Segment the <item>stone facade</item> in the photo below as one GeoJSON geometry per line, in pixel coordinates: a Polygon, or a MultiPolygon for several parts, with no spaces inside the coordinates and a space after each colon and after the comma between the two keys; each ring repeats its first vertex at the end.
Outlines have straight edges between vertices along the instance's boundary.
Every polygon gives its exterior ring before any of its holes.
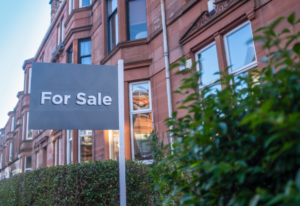
{"type": "MultiPolygon", "coordinates": [[[[16,94],[19,100],[13,111],[8,113],[9,118],[6,125],[1,129],[0,154],[0,178],[8,177],[15,174],[40,167],[48,167],[60,164],[75,163],[83,161],[101,161],[118,158],[118,131],[91,131],[39,130],[29,131],[27,127],[27,121],[29,113],[30,91],[30,70],[33,62],[72,63],[76,64],[83,63],[110,65],[116,65],[119,59],[124,59],[125,129],[126,159],[151,160],[151,147],[144,141],[144,135],[150,133],[154,128],[166,144],[168,143],[167,128],[163,121],[168,117],[168,107],[161,7],[161,0],[138,0],[136,6],[125,0],[72,0],[51,0],[51,22],[48,30],[34,58],[25,61],[23,65],[24,77],[24,90],[16,94]],[[135,12],[140,17],[145,15],[144,27],[142,27],[143,18],[136,18],[135,12]],[[110,11],[111,4],[117,5],[117,9],[110,11]],[[142,31],[134,36],[135,29],[142,31]]],[[[209,45],[215,46],[218,69],[226,74],[233,73],[237,75],[254,68],[262,68],[263,64],[258,61],[266,55],[266,51],[262,50],[259,43],[254,43],[250,50],[254,56],[248,66],[231,72],[225,70],[229,65],[230,56],[227,37],[248,24],[252,32],[281,16],[287,16],[294,12],[300,18],[300,2],[296,0],[283,1],[277,0],[165,0],[165,7],[169,60],[170,64],[176,62],[179,58],[184,57],[195,63],[209,45]],[[209,11],[208,5],[214,2],[213,10],[209,11]]],[[[184,75],[174,75],[181,68],[177,68],[171,71],[171,91],[177,90],[184,75]]],[[[177,109],[179,100],[183,98],[177,94],[172,94],[172,108],[177,109]]],[[[283,21],[279,27],[288,26],[283,21]]],[[[179,111],[179,115],[184,115],[184,111],[179,111]]],[[[300,30],[299,23],[296,28],[300,30]]]]}

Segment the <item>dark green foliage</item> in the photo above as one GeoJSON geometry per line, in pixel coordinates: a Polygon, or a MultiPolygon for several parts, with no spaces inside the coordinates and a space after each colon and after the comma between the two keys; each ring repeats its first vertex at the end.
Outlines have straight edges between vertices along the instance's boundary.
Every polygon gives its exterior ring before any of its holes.
{"type": "Polygon", "coordinates": [[[208,94],[210,89],[206,88],[200,92],[198,82],[201,74],[192,69],[187,69],[179,73],[189,73],[189,76],[182,81],[182,85],[176,92],[186,96],[180,108],[187,111],[187,115],[183,117],[177,117],[176,111],[172,118],[167,119],[167,124],[174,128],[170,131],[174,140],[173,151],[167,150],[168,155],[150,171],[155,177],[155,187],[161,192],[165,205],[210,205],[214,206],[231,205],[237,206],[248,205],[252,206],[259,205],[283,205],[296,206],[300,205],[300,49],[300,33],[295,31],[295,24],[299,23],[293,14],[286,19],[290,24],[293,31],[285,29],[280,33],[274,32],[277,25],[285,18],[280,18],[266,27],[260,28],[254,40],[262,42],[263,48],[270,53],[264,58],[265,68],[259,71],[251,71],[244,77],[239,77],[239,81],[234,81],[233,75],[226,75],[218,81],[227,88],[215,94],[208,94]]]}
{"type": "MultiPolygon", "coordinates": [[[[32,172],[28,172],[17,175],[11,178],[0,181],[0,206],[35,205],[88,205],[111,206],[119,205],[119,175],[118,171],[119,165],[117,161],[108,161],[102,162],[96,162],[75,164],[46,168],[42,168],[32,172]]],[[[152,178],[148,177],[149,167],[132,161],[126,161],[126,168],[127,194],[127,205],[134,206],[138,206],[151,205],[153,192],[149,186],[149,182],[152,178]]]]}

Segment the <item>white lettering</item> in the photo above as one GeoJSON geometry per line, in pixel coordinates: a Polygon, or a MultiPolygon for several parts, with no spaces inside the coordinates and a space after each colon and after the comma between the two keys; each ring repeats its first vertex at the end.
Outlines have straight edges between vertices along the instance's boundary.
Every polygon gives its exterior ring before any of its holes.
{"type": "Polygon", "coordinates": [[[98,93],[98,105],[101,105],[101,93],[98,93]]]}
{"type": "Polygon", "coordinates": [[[78,93],[77,95],[77,99],[82,101],[77,101],[76,104],[81,105],[87,104],[86,103],[85,95],[87,94],[83,93],[78,93]]]}
{"type": "Polygon", "coordinates": [[[88,98],[87,104],[93,106],[91,105],[96,105],[96,97],[94,96],[88,96],[89,100],[88,98]]]}
{"type": "Polygon", "coordinates": [[[103,99],[103,104],[107,106],[112,104],[111,103],[112,100],[110,96],[105,96],[103,99]]]}
{"type": "Polygon", "coordinates": [[[51,92],[42,92],[41,104],[43,105],[45,102],[45,100],[50,100],[50,97],[46,97],[46,95],[50,95],[53,93],[51,92]]]}
{"type": "Polygon", "coordinates": [[[60,95],[54,95],[52,98],[52,103],[56,105],[61,104],[63,100],[62,96],[60,95]],[[58,102],[57,100],[58,98],[58,102]]]}
{"type": "Polygon", "coordinates": [[[64,95],[64,105],[67,105],[68,103],[68,99],[72,96],[70,95],[64,95]]]}

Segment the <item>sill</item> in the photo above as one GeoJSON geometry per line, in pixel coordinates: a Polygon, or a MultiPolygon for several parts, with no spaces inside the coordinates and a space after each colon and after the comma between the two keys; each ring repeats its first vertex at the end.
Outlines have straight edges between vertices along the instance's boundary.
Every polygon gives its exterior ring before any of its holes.
{"type": "Polygon", "coordinates": [[[117,53],[120,49],[132,47],[137,46],[143,45],[147,43],[147,38],[145,38],[141,39],[128,41],[119,42],[118,45],[115,46],[114,49],[111,50],[100,62],[101,65],[103,65],[117,53]]]}

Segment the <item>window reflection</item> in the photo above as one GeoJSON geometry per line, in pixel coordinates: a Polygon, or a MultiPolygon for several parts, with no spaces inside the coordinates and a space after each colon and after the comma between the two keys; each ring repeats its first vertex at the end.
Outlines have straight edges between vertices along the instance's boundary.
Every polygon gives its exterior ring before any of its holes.
{"type": "Polygon", "coordinates": [[[248,24],[231,34],[226,37],[228,46],[229,57],[230,61],[231,71],[234,71],[243,67],[251,63],[256,61],[254,45],[253,41],[251,26],[252,25],[248,24]]]}
{"type": "Polygon", "coordinates": [[[92,130],[79,130],[80,152],[80,162],[87,162],[92,161],[92,130]]]}
{"type": "Polygon", "coordinates": [[[118,161],[119,159],[119,131],[117,130],[111,130],[109,131],[110,147],[110,157],[113,161],[114,160],[118,161]]]}
{"type": "Polygon", "coordinates": [[[147,26],[146,11],[146,7],[145,0],[129,0],[128,4],[129,20],[129,28],[130,40],[140,39],[143,38],[147,38],[147,26]]]}
{"type": "Polygon", "coordinates": [[[148,138],[153,129],[152,126],[152,113],[142,113],[140,114],[133,114],[132,117],[133,127],[133,131],[135,159],[137,160],[141,160],[152,159],[152,147],[149,142],[148,138]]]}
{"type": "Polygon", "coordinates": [[[79,62],[82,64],[91,64],[91,42],[90,38],[86,38],[88,39],[83,39],[79,41],[79,62]]]}
{"type": "Polygon", "coordinates": [[[132,85],[132,96],[133,100],[132,104],[133,110],[139,110],[148,109],[150,108],[149,101],[149,84],[147,83],[142,83],[140,84],[136,84],[132,85]]]}
{"type": "Polygon", "coordinates": [[[117,0],[107,0],[107,13],[108,29],[107,27],[108,33],[108,43],[109,41],[108,48],[108,52],[110,52],[118,43],[118,21],[117,4],[117,0]]]}

